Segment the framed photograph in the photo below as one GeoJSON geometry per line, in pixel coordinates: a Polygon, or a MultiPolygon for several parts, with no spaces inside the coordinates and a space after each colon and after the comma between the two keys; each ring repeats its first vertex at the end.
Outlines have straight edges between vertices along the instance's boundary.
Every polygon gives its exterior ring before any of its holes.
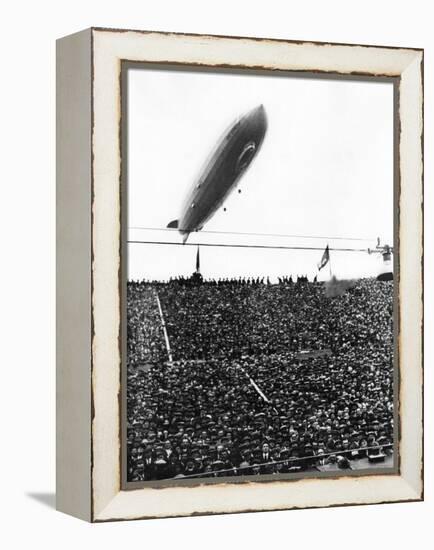
{"type": "Polygon", "coordinates": [[[423,496],[423,50],[417,49],[91,28],[57,41],[57,509],[92,522],[421,500],[423,496]]]}

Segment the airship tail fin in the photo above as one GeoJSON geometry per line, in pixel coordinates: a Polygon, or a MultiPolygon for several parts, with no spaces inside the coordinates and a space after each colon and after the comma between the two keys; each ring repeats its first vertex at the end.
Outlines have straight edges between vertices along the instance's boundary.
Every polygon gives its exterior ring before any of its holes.
{"type": "Polygon", "coordinates": [[[174,220],[170,222],[167,226],[167,228],[176,228],[174,229],[178,228],[178,224],[179,220],[174,220]]]}

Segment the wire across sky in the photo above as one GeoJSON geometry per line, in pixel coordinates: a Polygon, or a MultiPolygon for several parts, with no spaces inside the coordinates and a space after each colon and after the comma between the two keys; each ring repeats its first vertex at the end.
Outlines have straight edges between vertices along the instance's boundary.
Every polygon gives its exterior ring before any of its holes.
{"type": "MultiPolygon", "coordinates": [[[[200,246],[205,247],[238,248],[265,249],[321,251],[324,250],[324,246],[312,246],[285,244],[249,244],[241,243],[211,242],[189,242],[184,244],[179,242],[161,240],[139,239],[127,239],[128,244],[164,245],[181,246],[200,246]]],[[[324,242],[335,241],[372,242],[375,238],[367,238],[336,236],[329,236],[271,233],[248,232],[228,231],[211,231],[201,230],[200,232],[194,231],[190,234],[193,238],[195,234],[263,237],[270,238],[288,238],[320,240],[324,242]]],[[[152,232],[158,232],[162,231],[174,233],[179,231],[175,228],[169,228],[135,226],[128,228],[134,231],[136,230],[152,232]]],[[[346,252],[368,252],[368,248],[344,247],[337,247],[329,246],[329,251],[346,252]]]]}
{"type": "MultiPolygon", "coordinates": [[[[369,242],[377,239],[376,237],[362,238],[356,237],[334,236],[305,235],[295,234],[268,233],[252,232],[222,231],[212,231],[202,230],[199,232],[192,232],[192,234],[196,233],[207,234],[221,234],[226,235],[249,236],[274,237],[279,238],[296,238],[326,240],[337,240],[354,241],[369,242]]],[[[175,228],[168,228],[136,226],[129,227],[130,230],[159,231],[177,232],[179,230],[175,228]]]]}
{"type": "MultiPolygon", "coordinates": [[[[301,246],[279,245],[236,244],[218,243],[185,243],[165,241],[156,241],[134,240],[127,240],[128,244],[164,245],[177,246],[223,247],[224,248],[240,248],[263,249],[297,250],[323,251],[325,247],[311,247],[301,246]]],[[[369,249],[359,248],[339,248],[329,247],[329,251],[346,252],[362,252],[367,253],[369,249]]]]}

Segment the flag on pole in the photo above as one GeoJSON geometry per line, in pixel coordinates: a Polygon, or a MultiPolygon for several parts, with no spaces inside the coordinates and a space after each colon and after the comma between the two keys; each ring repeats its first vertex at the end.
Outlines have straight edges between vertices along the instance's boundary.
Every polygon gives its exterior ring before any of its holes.
{"type": "Polygon", "coordinates": [[[329,248],[329,246],[327,245],[324,252],[320,262],[318,265],[318,271],[319,271],[324,267],[326,266],[330,259],[329,248]]]}
{"type": "Polygon", "coordinates": [[[197,247],[196,262],[196,273],[200,273],[200,257],[199,246],[197,247]]]}

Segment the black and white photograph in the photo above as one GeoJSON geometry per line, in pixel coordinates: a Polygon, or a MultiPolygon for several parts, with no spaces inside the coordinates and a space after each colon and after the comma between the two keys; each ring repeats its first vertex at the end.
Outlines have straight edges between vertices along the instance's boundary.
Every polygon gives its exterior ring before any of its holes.
{"type": "Polygon", "coordinates": [[[429,161],[434,137],[434,41],[431,2],[415,1],[344,3],[340,0],[219,2],[200,4],[195,0],[35,2],[23,1],[3,3],[2,169],[3,313],[2,536],[4,549],[118,550],[143,544],[185,550],[266,550],[277,544],[311,550],[366,550],[366,545],[386,550],[432,547],[434,427],[434,311],[434,163],[429,161]]]}
{"type": "Polygon", "coordinates": [[[297,76],[284,73],[151,66],[131,63],[124,70],[122,125],[124,303],[122,310],[124,329],[125,430],[123,440],[127,483],[232,481],[346,475],[393,471],[396,467],[397,392],[394,279],[397,263],[394,250],[396,236],[394,86],[391,80],[297,76]]]}

